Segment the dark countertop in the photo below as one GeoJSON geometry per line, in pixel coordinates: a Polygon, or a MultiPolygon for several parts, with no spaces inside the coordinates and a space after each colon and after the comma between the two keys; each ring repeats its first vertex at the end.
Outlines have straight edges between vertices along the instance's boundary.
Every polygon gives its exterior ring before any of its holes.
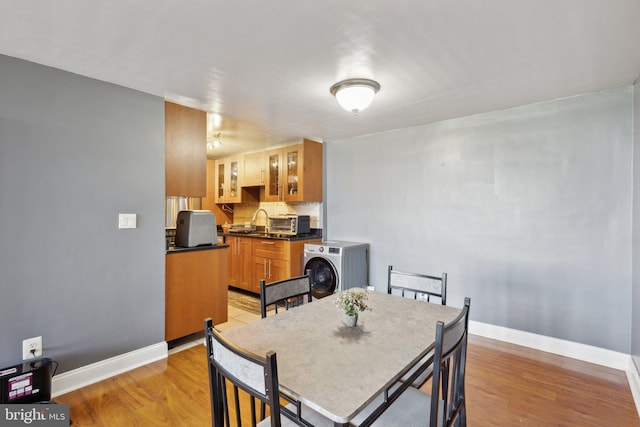
{"type": "Polygon", "coordinates": [[[218,244],[214,245],[205,245],[187,248],[170,246],[166,252],[167,254],[187,252],[194,251],[208,250],[228,248],[230,246],[227,244],[218,244]]]}
{"type": "Polygon", "coordinates": [[[266,239],[293,241],[306,240],[322,238],[322,229],[312,229],[310,233],[308,233],[292,236],[276,234],[265,233],[264,231],[257,231],[249,233],[239,232],[234,232],[222,233],[221,235],[225,237],[229,236],[232,237],[248,237],[266,239]]]}

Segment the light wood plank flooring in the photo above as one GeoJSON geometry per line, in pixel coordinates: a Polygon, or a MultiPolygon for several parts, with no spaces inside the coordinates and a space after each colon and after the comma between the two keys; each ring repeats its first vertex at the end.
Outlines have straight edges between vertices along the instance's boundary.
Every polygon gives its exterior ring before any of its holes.
{"type": "Polygon", "coordinates": [[[511,344],[471,335],[469,341],[466,381],[468,418],[469,426],[600,426],[640,426],[640,419],[636,410],[626,376],[624,372],[511,344]]]}
{"type": "MultiPolygon", "coordinates": [[[[640,426],[640,422],[624,372],[476,336],[470,336],[466,379],[467,399],[467,419],[469,427],[480,426],[640,426]]],[[[209,391],[205,349],[202,344],[172,351],[167,360],[159,361],[56,398],[57,402],[70,404],[73,426],[210,426],[209,391]]],[[[222,329],[250,321],[259,317],[230,307],[230,321],[222,329]]]]}

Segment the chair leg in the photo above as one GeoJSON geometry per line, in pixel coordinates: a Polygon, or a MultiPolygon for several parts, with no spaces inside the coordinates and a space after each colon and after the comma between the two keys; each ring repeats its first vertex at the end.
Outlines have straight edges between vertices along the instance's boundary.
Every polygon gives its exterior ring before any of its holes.
{"type": "Polygon", "coordinates": [[[454,422],[454,426],[459,427],[466,427],[466,411],[464,403],[459,407],[459,412],[454,422]]]}
{"type": "Polygon", "coordinates": [[[466,411],[465,404],[463,403],[461,408],[460,417],[460,423],[461,427],[466,427],[466,411]]]}

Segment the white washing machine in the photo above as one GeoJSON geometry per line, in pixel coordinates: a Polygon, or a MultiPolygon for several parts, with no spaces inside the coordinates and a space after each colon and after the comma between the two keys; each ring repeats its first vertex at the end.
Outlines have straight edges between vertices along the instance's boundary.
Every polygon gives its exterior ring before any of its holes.
{"type": "Polygon", "coordinates": [[[313,296],[317,298],[325,297],[332,294],[336,291],[355,287],[366,288],[368,284],[369,244],[362,243],[331,241],[325,241],[317,243],[308,243],[304,245],[303,260],[303,272],[308,272],[310,276],[313,296]]]}

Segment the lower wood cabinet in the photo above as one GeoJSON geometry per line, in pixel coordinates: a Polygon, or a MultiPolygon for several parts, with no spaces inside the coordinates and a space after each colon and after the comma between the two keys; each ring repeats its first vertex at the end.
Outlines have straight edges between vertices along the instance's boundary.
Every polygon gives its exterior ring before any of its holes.
{"type": "Polygon", "coordinates": [[[227,293],[229,279],[228,270],[228,261],[229,248],[224,248],[169,252],[166,256],[165,309],[165,340],[170,341],[197,332],[204,330],[204,319],[208,317],[212,318],[215,325],[226,322],[228,318],[227,307],[228,302],[227,293]]]}
{"type": "Polygon", "coordinates": [[[234,236],[226,239],[229,246],[229,285],[242,289],[251,290],[251,238],[234,236]]]}
{"type": "Polygon", "coordinates": [[[256,237],[226,236],[225,243],[229,244],[231,252],[229,267],[230,274],[229,285],[256,293],[260,292],[259,282],[264,279],[268,283],[274,282],[303,274],[302,269],[303,248],[305,243],[318,242],[322,239],[292,240],[267,239],[256,237]]]}
{"type": "Polygon", "coordinates": [[[260,280],[264,280],[268,283],[285,279],[289,277],[288,273],[289,267],[289,261],[252,256],[252,285],[251,292],[260,293],[260,285],[259,287],[260,280]]]}

